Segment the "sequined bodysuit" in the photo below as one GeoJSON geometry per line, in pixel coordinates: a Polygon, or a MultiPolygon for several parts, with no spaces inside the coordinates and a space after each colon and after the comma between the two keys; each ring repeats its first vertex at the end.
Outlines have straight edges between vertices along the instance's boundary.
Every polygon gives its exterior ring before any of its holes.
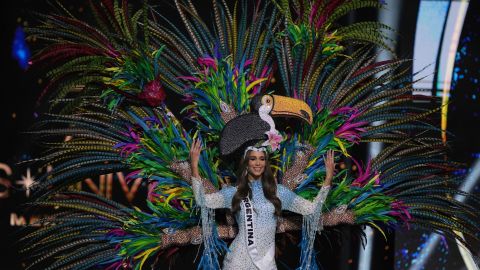
{"type": "MultiPolygon", "coordinates": [[[[250,183],[252,192],[252,201],[256,223],[256,241],[259,256],[267,258],[269,269],[261,269],[266,270],[277,269],[274,258],[275,244],[275,238],[277,219],[274,213],[274,205],[264,196],[262,185],[260,180],[255,180],[250,183]]],[[[231,252],[227,253],[224,260],[223,265],[223,270],[253,270],[258,269],[247,252],[245,221],[245,210],[243,204],[241,204],[241,210],[236,213],[236,219],[239,229],[238,233],[229,248],[231,252]]],[[[286,210],[303,215],[311,215],[316,209],[320,209],[327,196],[330,186],[323,187],[313,202],[302,198],[297,195],[284,186],[279,184],[277,187],[277,195],[282,203],[282,210],[286,210]]],[[[213,209],[222,208],[231,208],[232,198],[236,191],[236,187],[227,187],[218,192],[205,195],[201,198],[203,191],[203,187],[198,180],[193,179],[193,188],[196,201],[204,203],[206,207],[213,209]]]]}

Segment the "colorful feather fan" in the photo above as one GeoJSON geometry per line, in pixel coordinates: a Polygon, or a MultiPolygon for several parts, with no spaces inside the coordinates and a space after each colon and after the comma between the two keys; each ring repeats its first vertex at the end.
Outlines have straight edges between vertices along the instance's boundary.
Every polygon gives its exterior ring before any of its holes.
{"type": "MultiPolygon", "coordinates": [[[[377,22],[361,22],[345,26],[339,24],[338,19],[354,10],[367,7],[382,8],[382,4],[375,0],[254,1],[239,0],[231,7],[223,0],[212,0],[213,22],[205,21],[190,0],[174,0],[178,15],[175,19],[145,3],[137,10],[125,1],[103,0],[98,3],[89,2],[94,21],[80,20],[61,7],[65,14],[40,15],[41,24],[27,30],[45,43],[34,54],[33,64],[47,66],[49,82],[40,100],[51,100],[55,112],[46,116],[32,132],[46,147],[45,155],[36,160],[44,165],[51,165],[54,169],[38,179],[34,189],[33,209],[46,208],[53,213],[41,221],[42,226],[22,238],[25,253],[33,254],[27,262],[28,268],[56,269],[121,268],[145,269],[162,254],[173,254],[178,246],[200,243],[199,214],[192,194],[188,153],[193,138],[201,137],[208,146],[201,156],[200,169],[206,189],[212,192],[235,182],[234,164],[220,156],[218,143],[221,130],[234,117],[252,112],[251,101],[254,95],[281,94],[306,101],[313,113],[312,124],[289,128],[281,132],[280,150],[272,156],[278,181],[309,200],[316,195],[325,175],[323,154],[331,148],[345,158],[351,158],[358,168],[358,176],[346,170],[338,172],[323,211],[325,224],[336,225],[332,220],[360,225],[418,228],[425,228],[459,240],[470,246],[454,232],[461,232],[477,240],[479,221],[475,208],[479,202],[477,197],[456,190],[463,178],[454,174],[459,166],[445,158],[445,150],[433,117],[439,110],[438,99],[412,95],[413,85],[408,67],[410,60],[394,59],[376,63],[374,49],[378,46],[388,50],[385,32],[393,29],[377,22]],[[145,209],[125,206],[93,194],[69,190],[70,186],[85,178],[120,171],[129,173],[128,178],[142,178],[148,185],[145,209]],[[367,142],[383,142],[385,147],[378,156],[364,164],[353,158],[351,148],[367,142]],[[471,206],[451,199],[456,194],[470,197],[475,205],[471,206]],[[184,99],[173,108],[167,106],[167,101],[177,95],[184,99]],[[429,103],[413,103],[422,99],[429,103]],[[273,82],[278,77],[282,85],[273,82]]],[[[235,225],[228,222],[214,227],[215,251],[202,257],[199,267],[206,269],[220,266],[208,259],[220,257],[226,250],[225,240],[235,236],[235,225]]],[[[285,216],[284,225],[291,230],[298,230],[301,226],[295,216],[285,216]]]]}

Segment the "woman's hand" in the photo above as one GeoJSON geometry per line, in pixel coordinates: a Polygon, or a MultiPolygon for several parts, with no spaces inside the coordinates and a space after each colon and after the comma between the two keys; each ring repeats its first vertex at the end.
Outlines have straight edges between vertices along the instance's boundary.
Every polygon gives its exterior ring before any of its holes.
{"type": "Polygon", "coordinates": [[[330,186],[333,178],[335,167],[334,155],[334,151],[333,150],[329,150],[328,149],[326,159],[324,155],[324,159],[326,171],[326,177],[323,186],[330,186]]]}
{"type": "Polygon", "coordinates": [[[199,161],[200,153],[202,146],[200,139],[197,139],[193,141],[190,149],[190,164],[192,172],[192,177],[200,178],[199,172],[198,169],[198,165],[199,161]]]}

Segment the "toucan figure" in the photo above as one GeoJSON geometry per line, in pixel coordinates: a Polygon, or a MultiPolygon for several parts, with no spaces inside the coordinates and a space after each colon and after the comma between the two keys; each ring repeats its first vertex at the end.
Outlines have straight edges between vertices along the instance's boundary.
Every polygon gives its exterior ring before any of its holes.
{"type": "Polygon", "coordinates": [[[233,153],[246,143],[252,141],[257,141],[266,140],[268,132],[278,132],[275,128],[275,124],[272,117],[294,117],[299,118],[311,124],[313,120],[311,108],[303,101],[298,99],[276,95],[264,94],[254,96],[250,103],[251,112],[238,116],[227,122],[221,133],[220,140],[220,151],[221,155],[226,156],[233,153]]]}

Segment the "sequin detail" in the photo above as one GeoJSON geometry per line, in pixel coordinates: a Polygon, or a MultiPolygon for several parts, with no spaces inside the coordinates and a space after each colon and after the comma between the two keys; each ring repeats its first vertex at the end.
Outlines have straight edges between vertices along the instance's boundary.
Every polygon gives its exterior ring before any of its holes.
{"type": "MultiPolygon", "coordinates": [[[[256,218],[256,223],[258,227],[256,235],[258,236],[257,242],[258,244],[257,248],[260,255],[265,255],[272,245],[275,245],[275,238],[277,219],[274,214],[275,209],[272,203],[264,197],[262,185],[260,180],[256,180],[251,182],[252,197],[256,218]]],[[[227,270],[252,270],[257,268],[249,257],[245,241],[245,224],[243,208],[235,216],[237,221],[239,230],[234,240],[229,248],[231,250],[226,255],[224,260],[222,269],[227,270]]],[[[323,187],[313,202],[307,200],[300,197],[282,185],[277,185],[277,195],[282,203],[282,209],[311,217],[319,215],[314,211],[321,210],[322,205],[326,198],[330,187],[323,187]]],[[[197,181],[193,181],[194,193],[198,204],[199,200],[203,205],[211,209],[222,208],[231,208],[231,201],[236,191],[236,187],[227,187],[218,192],[212,194],[202,195],[202,185],[197,181]],[[199,196],[204,196],[204,198],[199,198],[199,196]]],[[[314,223],[318,223],[318,220],[314,223]]]]}
{"type": "Polygon", "coordinates": [[[303,151],[297,151],[295,157],[293,164],[286,170],[284,175],[282,179],[282,184],[286,186],[288,189],[293,190],[308,176],[303,172],[307,166],[310,160],[310,156],[314,153],[314,148],[307,144],[305,146],[306,149],[303,151]]]}

